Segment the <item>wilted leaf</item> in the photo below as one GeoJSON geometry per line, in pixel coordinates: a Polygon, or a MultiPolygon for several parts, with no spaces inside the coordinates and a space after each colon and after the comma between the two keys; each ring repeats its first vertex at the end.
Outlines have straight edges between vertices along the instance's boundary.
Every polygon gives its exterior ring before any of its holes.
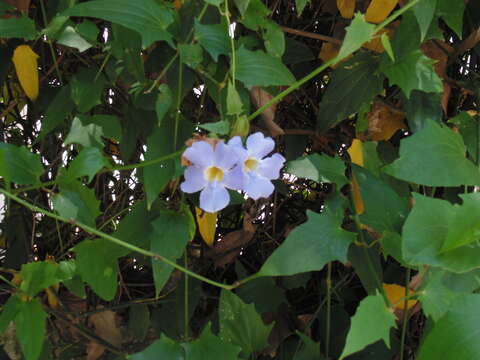
{"type": "Polygon", "coordinates": [[[14,51],[12,59],[20,83],[25,93],[29,99],[33,101],[37,99],[39,92],[39,86],[38,67],[37,63],[38,55],[27,45],[19,45],[14,51]]]}
{"type": "Polygon", "coordinates": [[[351,19],[353,16],[355,8],[356,2],[356,0],[336,0],[337,6],[338,9],[342,17],[346,18],[347,19],[351,19]]]}
{"type": "Polygon", "coordinates": [[[386,19],[386,18],[395,7],[399,0],[372,0],[366,12],[365,16],[365,20],[369,22],[375,23],[379,23],[386,19]]]}
{"type": "Polygon", "coordinates": [[[202,210],[197,207],[196,206],[195,211],[196,217],[200,233],[203,239],[207,245],[212,246],[214,244],[216,228],[218,212],[213,213],[209,213],[202,210]]]}

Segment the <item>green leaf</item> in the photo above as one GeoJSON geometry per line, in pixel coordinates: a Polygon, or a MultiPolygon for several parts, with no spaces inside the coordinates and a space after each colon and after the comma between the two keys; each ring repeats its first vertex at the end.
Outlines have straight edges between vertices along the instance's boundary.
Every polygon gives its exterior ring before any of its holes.
{"type": "MultiPolygon", "coordinates": [[[[173,177],[175,173],[174,161],[168,160],[163,162],[145,167],[144,170],[144,183],[147,200],[148,209],[156,199],[158,195],[173,177]]],[[[171,125],[168,121],[163,121],[161,127],[156,128],[147,140],[147,151],[145,155],[145,160],[148,161],[170,154],[174,151],[173,142],[173,134],[171,131],[171,125]]]]}
{"type": "Polygon", "coordinates": [[[90,240],[86,239],[72,249],[76,254],[77,271],[85,282],[89,284],[95,293],[105,300],[110,301],[114,298],[117,288],[117,275],[118,271],[117,256],[114,256],[115,251],[119,246],[111,243],[103,239],[90,240]]]}
{"type": "Polygon", "coordinates": [[[321,215],[307,210],[308,221],[299,226],[292,231],[287,238],[266,261],[260,270],[259,275],[266,276],[280,276],[291,275],[304,272],[320,270],[329,262],[337,260],[345,263],[347,260],[347,253],[349,245],[355,240],[355,234],[344,230],[341,227],[343,217],[343,213],[337,213],[327,208],[321,215]]]}
{"type": "Polygon", "coordinates": [[[400,60],[394,63],[383,63],[381,69],[388,78],[392,85],[398,85],[409,99],[411,91],[416,89],[421,91],[438,93],[443,92],[443,83],[435,71],[433,65],[436,61],[425,56],[421,50],[418,49],[413,51],[400,60]]]}
{"type": "Polygon", "coordinates": [[[177,360],[185,360],[184,351],[181,345],[162,334],[159,340],[157,340],[150,345],[143,351],[129,356],[130,359],[135,360],[156,360],[160,359],[177,360]]]}
{"type": "Polygon", "coordinates": [[[96,0],[78,4],[66,11],[65,15],[72,16],[91,17],[98,18],[116,23],[139,32],[142,36],[143,42],[143,46],[147,47],[156,41],[165,40],[171,44],[171,35],[166,29],[173,21],[172,10],[161,3],[154,0],[144,0],[139,2],[127,0],[96,0]]]}
{"type": "Polygon", "coordinates": [[[437,0],[423,0],[418,3],[413,7],[413,11],[418,22],[420,28],[421,36],[421,41],[423,41],[434,18],[435,12],[437,5],[437,0]]]}
{"type": "Polygon", "coordinates": [[[342,359],[349,355],[357,352],[363,349],[368,345],[380,340],[384,340],[385,344],[389,347],[390,341],[390,329],[395,326],[395,316],[386,305],[382,296],[379,294],[367,297],[361,301],[354,315],[351,320],[351,326],[347,336],[345,347],[340,358],[342,359]],[[374,326],[369,326],[367,331],[366,324],[374,324],[374,326]]]}
{"type": "Polygon", "coordinates": [[[240,13],[242,17],[244,16],[247,9],[249,5],[250,1],[251,0],[234,0],[236,6],[240,13]]]}
{"type": "Polygon", "coordinates": [[[237,115],[242,113],[243,111],[243,104],[241,100],[240,96],[235,87],[231,81],[228,82],[227,93],[227,98],[226,102],[227,106],[227,114],[230,115],[237,115]]]}
{"type": "Polygon", "coordinates": [[[83,37],[85,39],[92,44],[96,44],[97,43],[97,39],[100,31],[96,24],[91,21],[87,20],[86,20],[81,23],[77,25],[76,26],[75,28],[79,35],[83,37]]]}
{"type": "Polygon", "coordinates": [[[304,9],[308,2],[309,4],[310,2],[310,0],[295,0],[295,5],[297,12],[297,16],[299,16],[300,17],[304,9]]]}
{"type": "Polygon", "coordinates": [[[455,31],[455,32],[460,39],[462,39],[463,33],[463,20],[465,7],[465,3],[461,1],[438,0],[437,7],[437,15],[443,18],[443,19],[450,28],[455,31]]]}
{"type": "Polygon", "coordinates": [[[184,348],[186,355],[186,360],[236,360],[241,350],[238,346],[226,343],[216,336],[213,335],[211,331],[211,323],[208,323],[200,336],[197,340],[191,342],[183,343],[182,346],[184,348]]]}
{"type": "Polygon", "coordinates": [[[70,164],[67,171],[65,176],[68,182],[70,181],[83,176],[88,176],[88,182],[91,182],[96,173],[104,167],[109,168],[110,164],[99,149],[94,147],[87,147],[82,150],[74,159],[70,164]]]}
{"type": "Polygon", "coordinates": [[[76,29],[71,26],[67,26],[60,35],[57,40],[57,43],[63,45],[70,47],[75,48],[80,52],[84,52],[93,46],[93,45],[83,38],[76,30],[76,29]]]}
{"type": "Polygon", "coordinates": [[[272,21],[267,21],[264,26],[265,27],[265,31],[263,35],[264,42],[265,48],[268,54],[273,56],[281,58],[285,51],[285,39],[284,34],[282,30],[278,24],[272,21]]]}
{"type": "Polygon", "coordinates": [[[5,304],[3,305],[1,314],[0,315],[0,333],[4,333],[9,325],[15,318],[21,306],[21,301],[18,295],[15,294],[9,297],[5,304]]]}
{"type": "Polygon", "coordinates": [[[306,178],[318,182],[336,183],[339,188],[350,182],[345,176],[345,172],[346,170],[344,162],[338,157],[332,157],[325,155],[314,154],[305,156],[293,161],[287,162],[286,171],[287,172],[301,178],[306,178]]]}
{"type": "Polygon", "coordinates": [[[395,61],[395,56],[393,52],[392,46],[389,38],[386,32],[381,35],[381,42],[386,52],[392,61],[395,61]]]}
{"type": "Polygon", "coordinates": [[[170,109],[172,105],[173,101],[171,90],[167,84],[160,84],[159,91],[155,105],[155,108],[157,116],[158,123],[158,127],[161,127],[164,118],[170,109]]]}
{"type": "Polygon", "coordinates": [[[473,294],[468,296],[458,299],[454,307],[437,322],[434,325],[430,332],[427,333],[421,345],[417,359],[420,360],[432,360],[436,359],[453,360],[467,360],[479,358],[480,350],[480,342],[477,340],[480,335],[480,328],[478,324],[480,320],[480,295],[473,294]]]}
{"type": "MultiPolygon", "coordinates": [[[[187,243],[193,238],[195,231],[195,223],[190,212],[177,212],[164,210],[156,220],[151,223],[154,230],[154,234],[151,238],[151,243],[150,247],[151,251],[157,253],[170,260],[174,261],[180,257],[184,253],[187,243]]],[[[153,276],[154,276],[156,296],[158,295],[167,281],[174,268],[158,259],[152,259],[153,276]]]]}
{"type": "Polygon", "coordinates": [[[58,264],[55,264],[51,262],[40,261],[24,264],[23,263],[20,274],[22,279],[21,287],[19,288],[29,296],[34,297],[42,290],[60,282],[59,276],[57,275],[59,268],[58,264]]]}
{"type": "Polygon", "coordinates": [[[443,115],[440,98],[442,96],[438,93],[428,93],[417,90],[413,90],[409,99],[405,99],[405,103],[404,107],[406,112],[406,116],[409,128],[414,133],[419,131],[424,128],[426,124],[429,120],[440,123],[442,122],[442,115],[443,115]]]}
{"type": "Polygon", "coordinates": [[[71,89],[71,97],[80,112],[84,113],[89,111],[96,105],[101,104],[103,89],[106,82],[102,74],[96,78],[98,69],[82,69],[73,76],[70,83],[71,89]]]}
{"type": "Polygon", "coordinates": [[[295,80],[295,78],[285,65],[277,58],[271,56],[262,51],[249,51],[242,46],[236,53],[236,78],[244,83],[246,87],[259,86],[286,85],[292,84],[295,80]]]}
{"type": "Polygon", "coordinates": [[[408,212],[408,199],[402,198],[386,183],[373,175],[367,170],[357,166],[353,165],[354,169],[353,171],[358,182],[365,210],[360,216],[361,223],[373,228],[376,232],[381,233],[385,231],[400,231],[408,212]]]}
{"type": "Polygon", "coordinates": [[[203,52],[202,47],[198,44],[179,44],[178,47],[180,55],[182,62],[193,69],[195,69],[200,65],[203,60],[203,52]]]}
{"type": "Polygon", "coordinates": [[[67,145],[72,143],[76,143],[88,148],[89,147],[96,147],[100,149],[104,147],[102,139],[103,134],[103,130],[101,126],[91,123],[87,125],[83,125],[86,121],[86,117],[75,117],[72,122],[71,128],[69,133],[64,142],[66,146],[67,145]]]}
{"type": "MultiPolygon", "coordinates": [[[[256,31],[265,24],[266,20],[266,16],[270,14],[270,10],[265,6],[261,0],[248,0],[248,6],[245,11],[242,15],[240,22],[245,26],[250,29],[256,31]]],[[[239,2],[237,0],[237,8],[239,2]]]]}
{"type": "Polygon", "coordinates": [[[85,185],[78,181],[72,181],[68,182],[62,182],[59,187],[61,192],[53,196],[52,200],[55,210],[63,217],[74,220],[89,226],[95,227],[95,218],[100,215],[99,204],[101,203],[96,199],[94,190],[85,186],[85,185]]]}
{"type": "Polygon", "coordinates": [[[75,109],[75,104],[71,98],[71,90],[69,85],[65,85],[60,88],[51,102],[46,111],[44,119],[42,121],[42,127],[41,132],[39,136],[40,139],[43,139],[45,135],[56,129],[60,125],[65,122],[67,116],[75,109]]]}
{"type": "Polygon", "coordinates": [[[150,325],[150,314],[148,306],[149,305],[143,304],[130,305],[128,327],[129,333],[133,335],[136,339],[140,341],[144,341],[148,332],[150,325]]]}
{"type": "Polygon", "coordinates": [[[141,35],[137,32],[120,25],[112,24],[113,37],[112,48],[112,53],[117,59],[122,59],[126,68],[135,78],[138,82],[145,82],[146,79],[143,61],[141,57],[142,47],[142,42],[141,35]]]}
{"type": "Polygon", "coordinates": [[[26,360],[37,360],[41,354],[45,336],[46,319],[47,315],[43,309],[42,305],[38,299],[34,299],[25,302],[21,302],[19,310],[15,319],[17,337],[26,360]]]}
{"type": "Polygon", "coordinates": [[[229,133],[230,131],[230,124],[227,120],[223,120],[218,122],[199,124],[198,126],[201,128],[214,133],[221,135],[225,135],[229,133]]]}
{"type": "Polygon", "coordinates": [[[256,308],[259,313],[271,312],[275,312],[282,302],[286,300],[285,298],[284,291],[276,285],[274,278],[268,277],[261,278],[258,278],[248,282],[239,287],[236,294],[247,304],[254,303],[256,308]]]}
{"type": "Polygon", "coordinates": [[[346,29],[346,34],[338,55],[338,59],[342,59],[347,56],[360,49],[363,44],[371,39],[375,31],[375,25],[369,23],[365,21],[364,15],[360,13],[356,13],[350,25],[346,29]]]}
{"type": "Polygon", "coordinates": [[[478,117],[474,117],[470,116],[466,111],[461,112],[453,118],[449,119],[448,122],[455,124],[458,128],[466,146],[469,154],[473,161],[477,162],[478,157],[479,153],[479,149],[478,149],[480,142],[479,134],[477,130],[480,125],[479,122],[478,117]]]}
{"type": "Polygon", "coordinates": [[[39,177],[44,171],[39,155],[31,152],[25,147],[19,147],[11,144],[0,142],[0,176],[4,178],[7,181],[12,181],[18,184],[36,184],[40,183],[39,177]]]}
{"type": "Polygon", "coordinates": [[[469,194],[460,195],[463,201],[462,206],[455,206],[456,210],[454,216],[450,219],[451,225],[448,230],[447,235],[443,244],[441,251],[444,252],[452,250],[462,246],[468,245],[480,239],[480,224],[478,221],[478,214],[480,214],[480,193],[473,193],[469,194]]]}
{"type": "Polygon", "coordinates": [[[403,227],[402,250],[404,260],[411,265],[429,265],[442,268],[456,273],[467,272],[480,266],[480,250],[479,235],[471,234],[469,229],[465,229],[471,219],[461,220],[457,217],[465,213],[463,206],[470,208],[477,207],[469,202],[477,202],[476,194],[461,195],[465,205],[452,205],[448,201],[426,197],[413,193],[415,204],[403,227]],[[447,251],[441,251],[448,235],[452,235],[466,233],[467,239],[475,241],[468,244],[459,246],[447,251]]]}
{"type": "Polygon", "coordinates": [[[249,354],[263,350],[268,344],[268,336],[274,324],[265,326],[259,314],[256,312],[253,304],[249,305],[244,304],[233,292],[226,290],[222,290],[220,298],[219,310],[220,332],[220,337],[222,341],[238,345],[242,347],[243,351],[249,354]]]}
{"type": "Polygon", "coordinates": [[[30,18],[22,16],[23,17],[18,18],[0,19],[0,30],[1,38],[25,38],[28,40],[33,40],[36,36],[35,24],[30,18]]]}
{"type": "Polygon", "coordinates": [[[293,360],[310,360],[315,359],[320,360],[324,359],[320,354],[320,347],[319,343],[314,342],[311,338],[304,334],[297,331],[297,334],[300,338],[304,344],[300,351],[296,352],[295,356],[294,356],[293,360]]]}
{"type": "Polygon", "coordinates": [[[320,103],[320,109],[317,120],[317,128],[321,133],[334,126],[352,114],[360,110],[363,104],[369,104],[374,97],[382,91],[384,77],[378,73],[378,62],[376,57],[366,53],[359,53],[359,54],[334,71],[326,91],[320,103]]]}
{"type": "Polygon", "coordinates": [[[228,35],[228,29],[226,24],[203,25],[196,21],[195,24],[195,37],[198,41],[201,46],[205,49],[216,62],[218,62],[218,55],[228,55],[231,50],[230,45],[230,41],[228,35]]]}
{"type": "Polygon", "coordinates": [[[428,121],[424,129],[407,138],[401,140],[400,151],[400,158],[384,168],[385,172],[390,175],[402,180],[424,185],[433,186],[447,186],[476,185],[480,184],[480,171],[472,162],[465,157],[466,150],[460,135],[445,126],[441,126],[433,121],[428,121]]]}

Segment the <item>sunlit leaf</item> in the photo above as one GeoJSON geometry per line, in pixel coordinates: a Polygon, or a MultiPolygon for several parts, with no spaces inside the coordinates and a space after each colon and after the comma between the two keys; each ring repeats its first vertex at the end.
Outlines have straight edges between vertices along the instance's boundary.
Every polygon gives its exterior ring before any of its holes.
{"type": "Polygon", "coordinates": [[[363,44],[371,39],[374,33],[375,26],[366,22],[362,13],[357,13],[351,23],[346,29],[346,35],[343,42],[338,55],[339,58],[342,58],[352,53],[361,48],[363,44]]]}

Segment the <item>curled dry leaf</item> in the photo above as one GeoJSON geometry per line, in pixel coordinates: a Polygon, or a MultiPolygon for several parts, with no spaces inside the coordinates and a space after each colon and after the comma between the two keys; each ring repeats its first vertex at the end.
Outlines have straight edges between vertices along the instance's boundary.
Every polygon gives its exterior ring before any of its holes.
{"type": "MultiPolygon", "coordinates": [[[[89,318],[89,322],[94,328],[95,333],[100,337],[115,347],[120,348],[122,341],[122,336],[119,328],[117,325],[117,314],[109,310],[104,311],[92,314],[89,318]]],[[[87,360],[95,360],[101,357],[105,350],[105,347],[97,342],[91,341],[87,346],[87,360]]]]}
{"type": "MultiPolygon", "coordinates": [[[[274,104],[262,112],[261,117],[271,136],[276,137],[284,134],[284,130],[274,121],[277,106],[274,104]]],[[[250,91],[250,95],[253,102],[258,109],[270,101],[274,97],[260,87],[252,87],[250,91]]]]}
{"type": "Polygon", "coordinates": [[[441,98],[441,102],[442,108],[445,114],[447,114],[449,100],[451,92],[451,87],[450,82],[452,81],[448,76],[446,72],[448,64],[449,55],[454,53],[454,49],[448,44],[440,40],[432,40],[425,42],[422,46],[422,50],[426,56],[432,59],[437,61],[434,66],[436,72],[442,79],[444,90],[441,98]]]}
{"type": "Polygon", "coordinates": [[[223,267],[235,261],[235,260],[240,253],[243,247],[247,245],[253,238],[257,227],[257,225],[252,224],[252,217],[247,212],[244,217],[242,229],[231,232],[224,236],[222,240],[216,243],[213,248],[206,252],[206,256],[212,259],[216,267],[223,267]]]}
{"type": "Polygon", "coordinates": [[[398,130],[406,129],[406,125],[404,121],[405,117],[405,113],[383,103],[377,102],[372,105],[371,110],[368,115],[368,132],[362,137],[366,140],[381,141],[389,140],[398,130]]]}

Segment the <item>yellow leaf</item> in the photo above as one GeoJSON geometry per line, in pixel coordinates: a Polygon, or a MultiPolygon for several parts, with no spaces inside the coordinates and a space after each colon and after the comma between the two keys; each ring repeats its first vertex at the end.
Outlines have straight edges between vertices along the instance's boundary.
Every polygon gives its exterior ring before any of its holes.
{"type": "Polygon", "coordinates": [[[217,217],[217,212],[213,213],[209,213],[202,210],[196,207],[195,209],[196,217],[198,224],[200,233],[203,239],[207,245],[212,246],[214,242],[216,229],[217,217]]]}
{"type": "Polygon", "coordinates": [[[342,17],[349,19],[352,18],[354,13],[356,0],[336,0],[337,6],[338,9],[342,17]]]}
{"type": "Polygon", "coordinates": [[[363,167],[364,165],[363,148],[363,144],[361,140],[357,139],[353,139],[352,143],[350,147],[347,151],[350,156],[352,163],[363,167]]]}
{"type": "Polygon", "coordinates": [[[372,0],[366,12],[365,17],[365,21],[373,23],[379,23],[386,19],[387,17],[396,6],[399,0],[372,0]]]}
{"type": "Polygon", "coordinates": [[[57,297],[54,293],[50,288],[46,288],[45,291],[47,295],[47,301],[49,305],[52,309],[56,309],[58,306],[59,302],[57,297]]]}
{"type": "MultiPolygon", "coordinates": [[[[388,299],[395,309],[404,310],[405,301],[404,300],[406,292],[405,287],[399,285],[393,284],[383,284],[384,291],[388,299]]],[[[407,309],[411,309],[417,304],[418,300],[407,300],[407,309]]],[[[409,290],[409,296],[415,293],[413,290],[409,290]]]]}
{"type": "Polygon", "coordinates": [[[20,274],[21,273],[15,273],[11,281],[11,283],[18,287],[21,283],[23,279],[22,278],[20,274]]]}
{"type": "Polygon", "coordinates": [[[12,60],[14,64],[18,79],[25,93],[30,100],[34,101],[38,97],[39,91],[39,84],[37,60],[39,56],[27,45],[19,45],[14,51],[12,60]]]}
{"type": "Polygon", "coordinates": [[[361,197],[359,184],[358,183],[354,174],[352,174],[352,184],[351,182],[352,187],[352,191],[353,201],[356,213],[359,215],[363,214],[365,210],[363,201],[361,197]]]}
{"type": "Polygon", "coordinates": [[[174,0],[173,3],[173,7],[177,10],[179,10],[182,6],[183,5],[181,0],[174,0]]]}

